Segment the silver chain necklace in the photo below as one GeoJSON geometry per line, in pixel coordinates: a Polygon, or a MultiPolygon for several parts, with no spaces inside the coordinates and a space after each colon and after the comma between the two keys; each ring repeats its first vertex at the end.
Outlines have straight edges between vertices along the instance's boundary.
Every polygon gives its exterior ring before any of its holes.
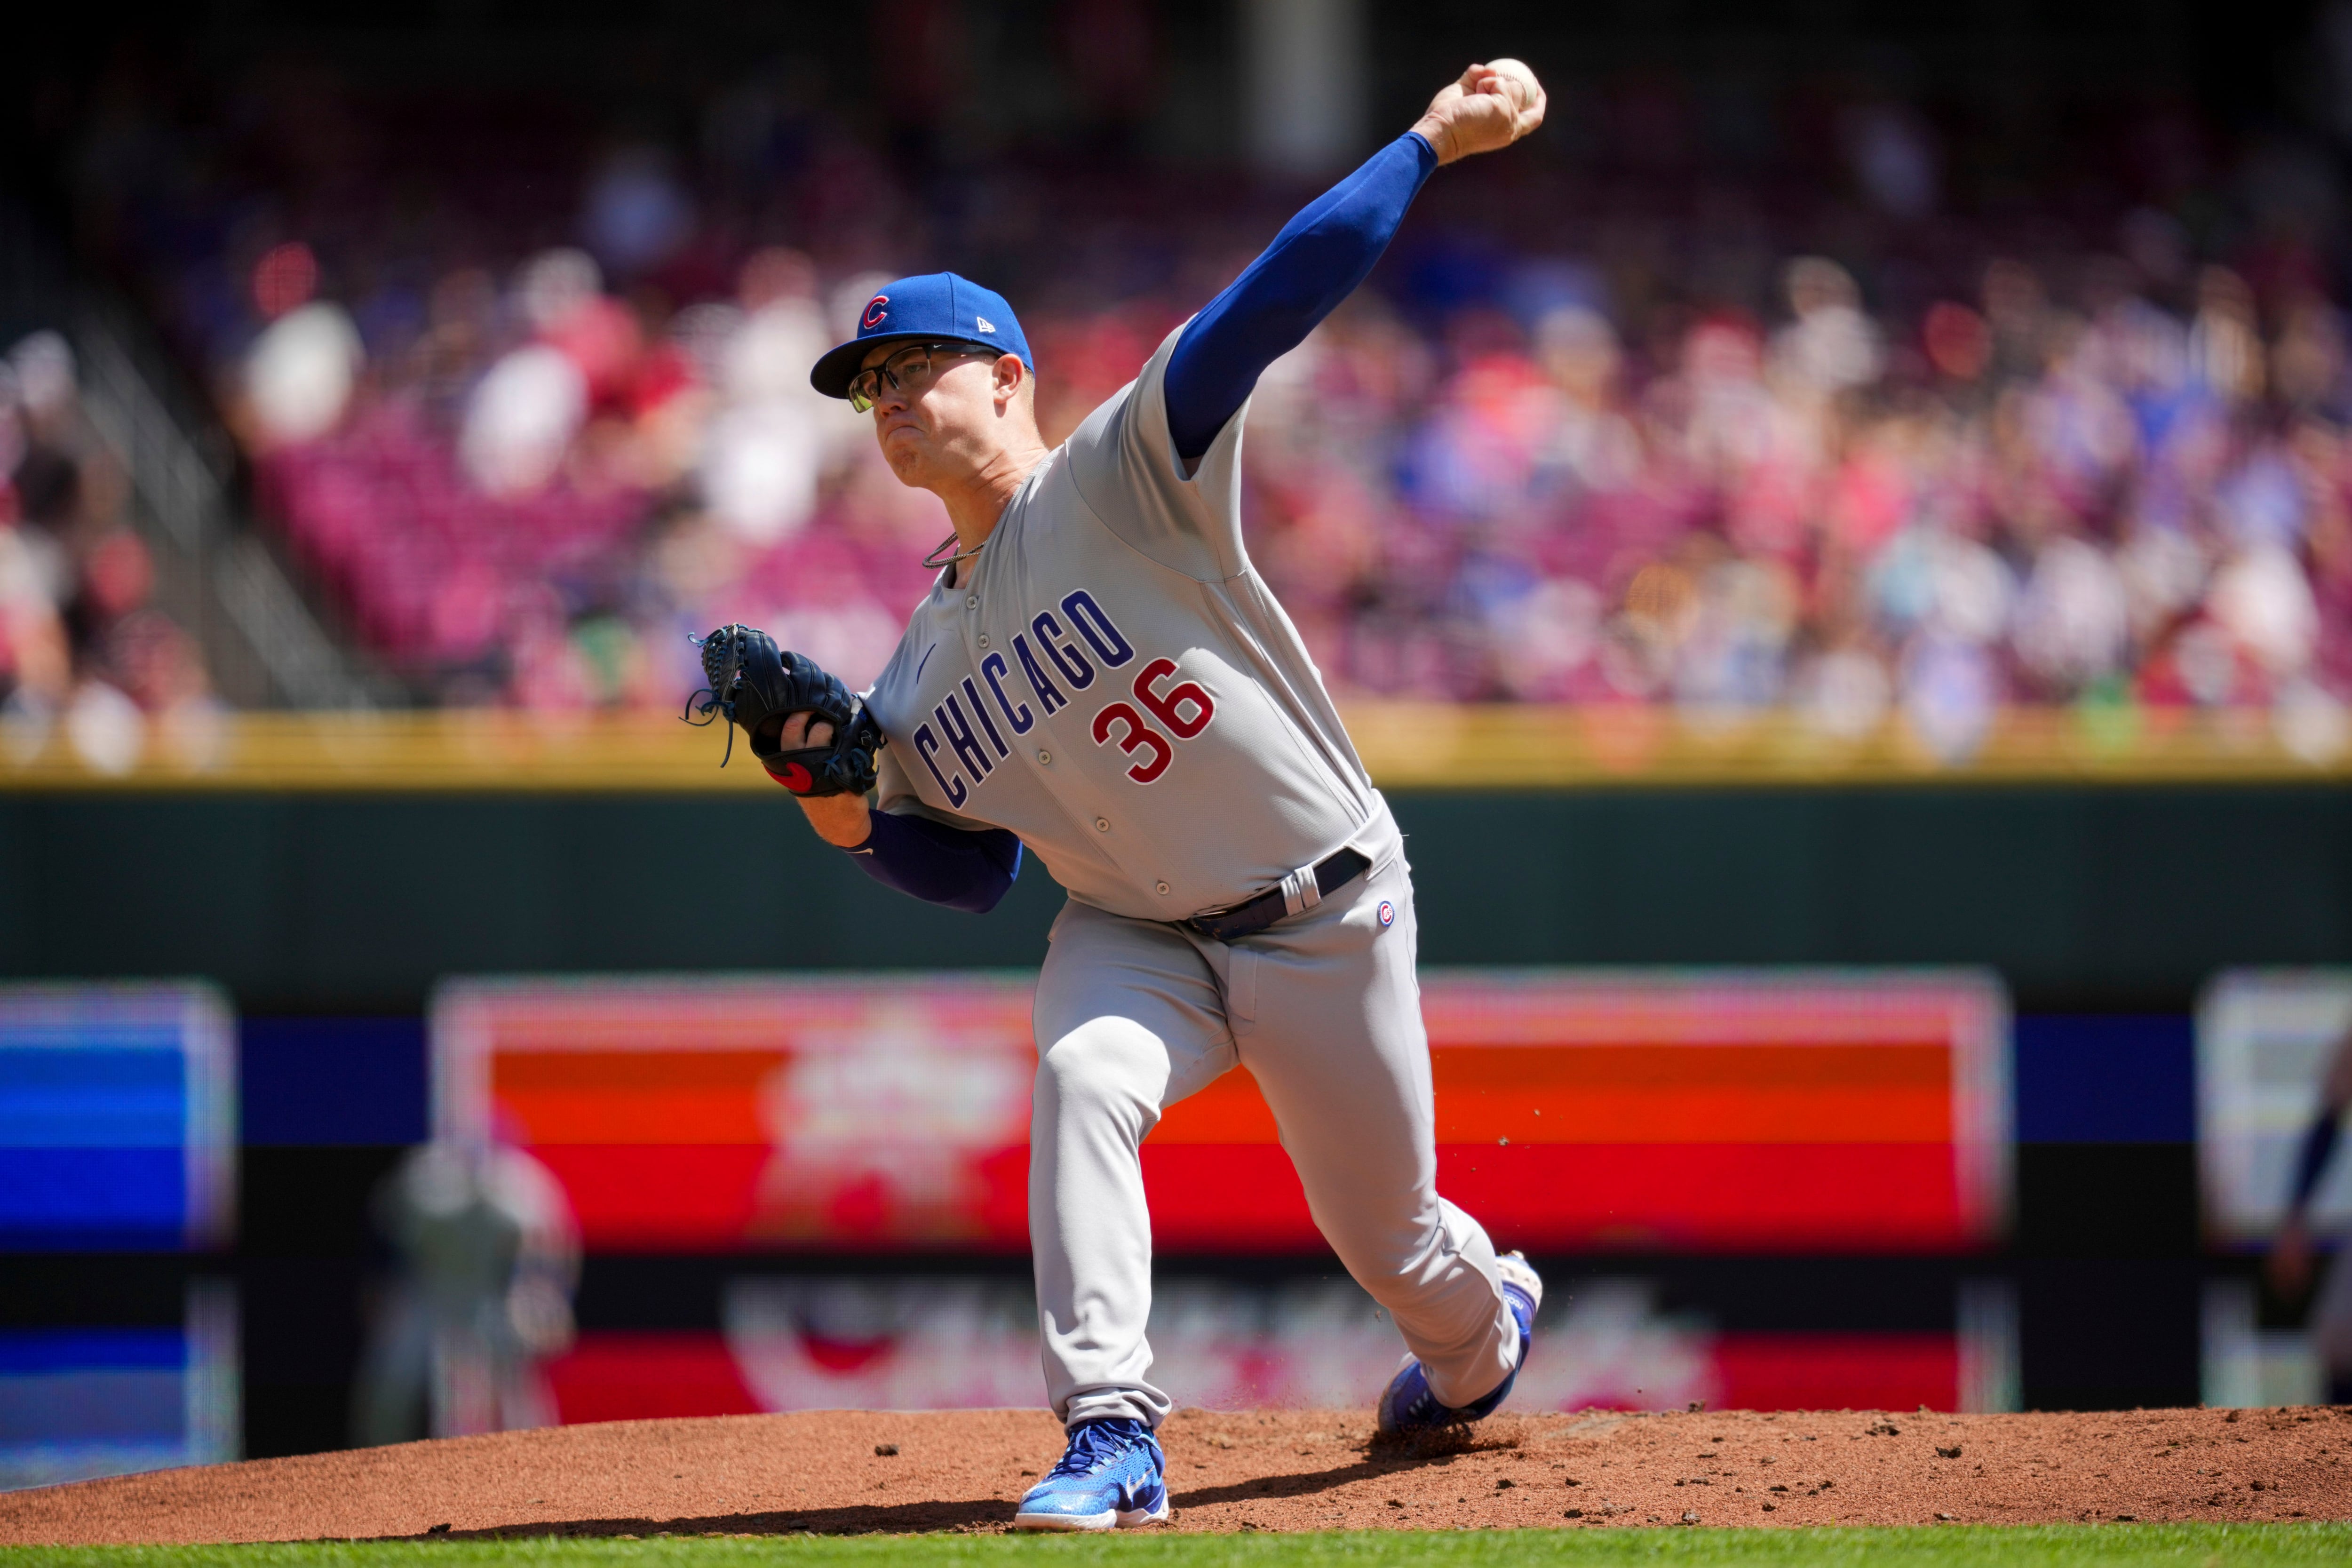
{"type": "Polygon", "coordinates": [[[941,552],[950,552],[959,542],[959,537],[952,533],[925,557],[920,564],[926,569],[937,570],[975,557],[985,545],[985,541],[970,550],[945,554],[941,552]]]}

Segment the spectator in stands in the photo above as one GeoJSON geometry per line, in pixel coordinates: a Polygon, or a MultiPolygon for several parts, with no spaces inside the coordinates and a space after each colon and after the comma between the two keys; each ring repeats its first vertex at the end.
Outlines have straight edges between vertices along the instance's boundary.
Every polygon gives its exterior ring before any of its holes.
{"type": "Polygon", "coordinates": [[[148,546],[130,521],[130,500],[122,476],[82,407],[72,351],[55,331],[37,331],[17,343],[0,364],[0,761],[23,766],[61,738],[89,766],[114,774],[131,770],[154,740],[176,765],[200,765],[218,746],[217,707],[198,647],[153,604],[156,574],[148,546]]]}

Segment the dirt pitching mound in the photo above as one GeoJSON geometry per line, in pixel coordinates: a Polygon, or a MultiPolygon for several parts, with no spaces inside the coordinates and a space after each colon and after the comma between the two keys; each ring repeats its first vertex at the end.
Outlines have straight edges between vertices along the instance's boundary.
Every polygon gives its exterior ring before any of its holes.
{"type": "MultiPolygon", "coordinates": [[[[2000,1415],[1840,1412],[1497,1416],[1440,1451],[1376,1444],[1365,1413],[1177,1413],[1163,1428],[1178,1531],[1782,1525],[2352,1518],[2352,1407],[2000,1415]]],[[[0,1495],[0,1544],[192,1542],[392,1537],[1003,1531],[1022,1491],[1061,1451],[1056,1423],[1038,1411],[904,1413],[832,1412],[584,1426],[201,1468],[0,1495]]]]}

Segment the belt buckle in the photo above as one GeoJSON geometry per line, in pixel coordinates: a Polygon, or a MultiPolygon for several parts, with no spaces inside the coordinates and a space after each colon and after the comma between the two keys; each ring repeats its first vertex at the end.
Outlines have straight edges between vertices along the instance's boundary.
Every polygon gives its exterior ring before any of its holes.
{"type": "Polygon", "coordinates": [[[1235,940],[1214,929],[1218,921],[1231,919],[1255,905],[1268,895],[1263,893],[1232,905],[1216,910],[1202,911],[1187,918],[1185,923],[1217,941],[1235,940]]]}
{"type": "Polygon", "coordinates": [[[1226,916],[1252,900],[1244,900],[1242,903],[1215,909],[1197,911],[1187,919],[1192,921],[1213,921],[1226,916]]]}

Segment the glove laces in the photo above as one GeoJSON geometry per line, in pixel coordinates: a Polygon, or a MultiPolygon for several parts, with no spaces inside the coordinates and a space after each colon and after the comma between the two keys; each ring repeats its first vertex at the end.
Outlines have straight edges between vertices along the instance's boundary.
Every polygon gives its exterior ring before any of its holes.
{"type": "Polygon", "coordinates": [[[737,635],[740,626],[731,625],[712,633],[707,639],[687,633],[688,640],[702,652],[704,668],[714,683],[688,693],[681,721],[698,727],[707,726],[721,714],[727,719],[727,746],[722,757],[722,769],[731,758],[732,737],[735,728],[735,703],[732,694],[740,671],[742,646],[737,635]],[[711,671],[709,647],[722,638],[726,639],[725,663],[718,672],[711,671]],[[697,706],[696,699],[708,696],[709,700],[697,706]]]}

